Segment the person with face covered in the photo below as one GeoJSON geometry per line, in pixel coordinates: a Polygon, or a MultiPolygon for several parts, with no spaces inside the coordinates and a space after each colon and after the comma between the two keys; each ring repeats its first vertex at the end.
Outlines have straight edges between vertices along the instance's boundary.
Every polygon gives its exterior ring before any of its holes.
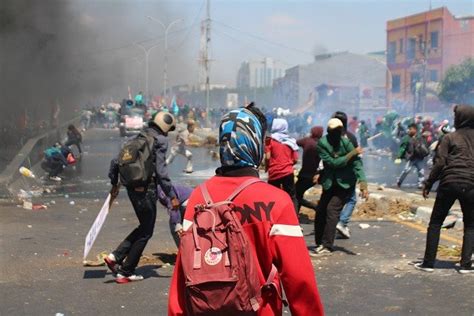
{"type": "Polygon", "coordinates": [[[441,227],[456,199],[460,203],[463,215],[464,233],[459,273],[463,274],[474,273],[472,266],[472,258],[474,243],[474,107],[466,105],[461,105],[456,107],[454,111],[456,131],[445,135],[439,144],[429,178],[425,181],[423,189],[423,196],[427,198],[435,182],[439,181],[439,185],[427,232],[426,247],[423,261],[415,264],[415,268],[427,272],[433,272],[438,248],[441,227]]]}
{"type": "MultiPolygon", "coordinates": [[[[307,247],[295,213],[293,204],[289,196],[279,189],[260,180],[246,188],[233,199],[236,217],[241,221],[243,230],[249,242],[251,250],[248,254],[254,257],[255,268],[263,285],[272,270],[272,263],[277,269],[275,280],[280,292],[283,285],[291,314],[297,316],[318,316],[324,313],[314,274],[314,270],[307,252],[307,247]]],[[[262,112],[254,106],[232,110],[223,117],[219,129],[219,142],[221,167],[216,170],[216,174],[204,183],[213,201],[222,201],[238,188],[250,180],[259,178],[259,167],[264,157],[264,141],[267,122],[262,112]]],[[[169,292],[168,316],[191,315],[186,306],[186,296],[189,295],[186,284],[187,280],[183,270],[182,255],[179,251],[169,292]]],[[[272,291],[272,295],[264,295],[259,309],[251,315],[264,316],[283,315],[282,300],[279,294],[272,291]]],[[[183,229],[185,233],[193,229],[193,219],[195,212],[195,206],[206,203],[200,185],[192,193],[188,201],[183,222],[183,229]]],[[[244,313],[231,310],[226,315],[241,315],[244,313]]]]}
{"type": "Polygon", "coordinates": [[[298,146],[296,140],[288,135],[288,122],[282,118],[277,118],[272,121],[271,135],[266,139],[265,154],[265,161],[266,171],[268,171],[268,183],[287,192],[291,198],[296,212],[298,211],[294,178],[294,166],[298,159],[298,146]]]}
{"type": "Polygon", "coordinates": [[[328,123],[327,135],[321,138],[317,146],[317,151],[323,163],[324,167],[320,180],[323,190],[318,207],[318,211],[315,222],[315,238],[316,248],[309,254],[313,256],[317,256],[330,254],[333,250],[336,228],[340,215],[342,209],[351,197],[358,181],[360,185],[361,196],[366,199],[368,195],[367,183],[361,159],[359,156],[363,150],[359,147],[355,148],[349,139],[343,136],[344,129],[342,121],[336,118],[331,118],[328,123]]]}

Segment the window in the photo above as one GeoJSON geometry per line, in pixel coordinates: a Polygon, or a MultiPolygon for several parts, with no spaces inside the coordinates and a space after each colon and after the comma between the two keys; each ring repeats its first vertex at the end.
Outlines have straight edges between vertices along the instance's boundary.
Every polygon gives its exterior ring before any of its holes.
{"type": "Polygon", "coordinates": [[[399,54],[403,54],[403,45],[404,41],[405,40],[401,39],[399,41],[399,54]]]}
{"type": "Polygon", "coordinates": [[[408,60],[412,60],[415,58],[416,46],[416,38],[411,38],[408,40],[407,49],[407,56],[408,60]]]}
{"type": "Polygon", "coordinates": [[[389,41],[387,56],[387,62],[391,64],[395,63],[396,59],[396,43],[395,41],[391,41],[390,43],[389,41]]]}
{"type": "Polygon", "coordinates": [[[392,75],[392,93],[399,93],[400,91],[401,82],[400,81],[400,75],[392,75]]]}
{"type": "Polygon", "coordinates": [[[430,81],[437,82],[438,80],[438,71],[436,70],[430,70],[429,75],[430,73],[430,81]]]}
{"type": "Polygon", "coordinates": [[[438,38],[439,32],[437,31],[433,31],[435,32],[431,32],[430,35],[431,48],[438,48],[439,43],[438,42],[438,38]]]}

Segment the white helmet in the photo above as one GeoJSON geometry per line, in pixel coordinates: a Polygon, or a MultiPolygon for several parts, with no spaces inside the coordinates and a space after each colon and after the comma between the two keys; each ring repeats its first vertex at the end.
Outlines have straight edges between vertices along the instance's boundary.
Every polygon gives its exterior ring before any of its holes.
{"type": "Polygon", "coordinates": [[[176,127],[176,121],[173,115],[167,112],[165,112],[161,111],[161,112],[156,113],[151,122],[158,126],[163,133],[167,133],[170,131],[174,131],[176,127]]]}

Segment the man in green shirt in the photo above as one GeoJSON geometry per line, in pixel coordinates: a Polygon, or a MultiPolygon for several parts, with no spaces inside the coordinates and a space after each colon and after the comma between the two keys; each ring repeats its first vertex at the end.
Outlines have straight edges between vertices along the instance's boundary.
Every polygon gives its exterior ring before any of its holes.
{"type": "Polygon", "coordinates": [[[343,124],[338,118],[329,119],[327,133],[319,142],[317,146],[317,151],[323,163],[324,167],[321,177],[321,183],[323,190],[319,204],[315,224],[315,236],[316,248],[309,255],[316,256],[330,254],[333,250],[336,228],[339,218],[341,210],[348,201],[354,191],[357,182],[360,183],[361,196],[366,199],[368,196],[367,183],[361,159],[359,156],[362,152],[361,147],[355,148],[350,141],[346,137],[342,137],[343,129],[343,124]]]}

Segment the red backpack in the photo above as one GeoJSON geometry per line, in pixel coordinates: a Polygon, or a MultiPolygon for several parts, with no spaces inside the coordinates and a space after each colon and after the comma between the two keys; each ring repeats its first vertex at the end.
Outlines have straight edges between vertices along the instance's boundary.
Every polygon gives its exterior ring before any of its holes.
{"type": "Polygon", "coordinates": [[[272,271],[266,283],[262,286],[259,279],[255,261],[248,239],[234,210],[233,199],[246,188],[254,183],[263,182],[257,178],[244,181],[225,201],[214,203],[204,183],[200,186],[206,205],[196,205],[191,229],[184,233],[180,241],[179,249],[186,287],[186,310],[189,315],[255,315],[261,305],[262,292],[267,293],[276,290],[279,296],[279,291],[273,281],[277,273],[276,267],[272,265],[272,271]]]}

